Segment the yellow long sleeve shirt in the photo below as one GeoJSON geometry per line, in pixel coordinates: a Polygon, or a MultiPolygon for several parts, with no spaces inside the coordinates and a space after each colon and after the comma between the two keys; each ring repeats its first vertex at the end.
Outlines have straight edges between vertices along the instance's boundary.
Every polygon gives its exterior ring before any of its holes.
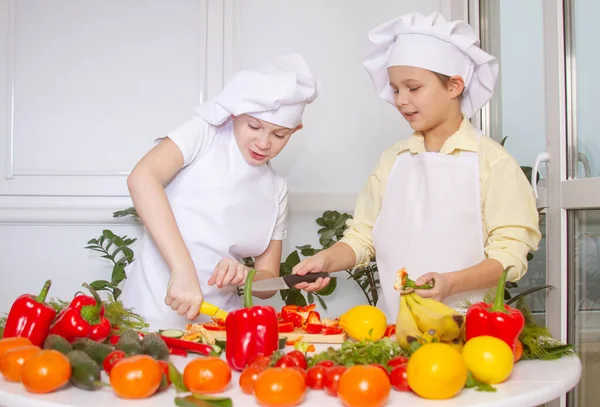
{"type": "MultiPolygon", "coordinates": [[[[498,260],[505,269],[511,265],[507,278],[510,282],[519,280],[527,272],[527,253],[537,250],[541,237],[539,226],[539,219],[532,187],[515,159],[498,143],[486,136],[478,134],[468,119],[464,119],[458,131],[446,140],[439,154],[458,155],[463,151],[477,152],[479,160],[479,169],[483,242],[485,257],[498,260]]],[[[415,132],[409,139],[398,142],[384,152],[357,199],[353,220],[349,220],[344,236],[341,240],[352,248],[356,256],[356,266],[366,265],[375,254],[372,238],[372,231],[381,209],[387,183],[396,159],[401,154],[418,154],[426,151],[422,134],[415,132]]]]}

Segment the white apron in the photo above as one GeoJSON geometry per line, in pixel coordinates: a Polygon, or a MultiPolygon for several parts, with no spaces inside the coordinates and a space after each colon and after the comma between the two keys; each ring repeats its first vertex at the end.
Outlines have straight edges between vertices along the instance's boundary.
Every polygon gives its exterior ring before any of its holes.
{"type": "MultiPolygon", "coordinates": [[[[400,294],[393,289],[397,270],[405,267],[410,278],[416,281],[422,275],[428,272],[444,273],[467,268],[484,260],[480,196],[478,155],[473,152],[461,152],[459,156],[453,156],[427,152],[418,154],[405,153],[398,156],[387,184],[381,211],[374,226],[373,237],[381,287],[381,293],[378,305],[385,313],[389,321],[395,321],[398,313],[400,294]]],[[[482,299],[487,289],[450,296],[443,302],[457,309],[466,298],[482,299]]]]}
{"type": "MultiPolygon", "coordinates": [[[[218,262],[225,257],[240,259],[262,254],[269,245],[275,227],[278,211],[278,198],[273,170],[268,165],[252,166],[245,161],[238,147],[230,124],[215,129],[211,127],[211,131],[217,131],[214,143],[206,153],[183,170],[165,190],[181,233],[194,262],[204,296],[204,301],[228,311],[242,307],[242,301],[235,286],[229,285],[220,289],[216,286],[208,286],[207,282],[218,262]]],[[[190,321],[184,316],[180,316],[165,304],[166,291],[171,273],[150,235],[146,232],[142,240],[142,247],[136,250],[136,259],[128,268],[126,281],[121,299],[126,307],[131,307],[151,325],[149,329],[184,328],[190,321]]],[[[210,317],[199,315],[194,322],[206,321],[210,317]]]]}

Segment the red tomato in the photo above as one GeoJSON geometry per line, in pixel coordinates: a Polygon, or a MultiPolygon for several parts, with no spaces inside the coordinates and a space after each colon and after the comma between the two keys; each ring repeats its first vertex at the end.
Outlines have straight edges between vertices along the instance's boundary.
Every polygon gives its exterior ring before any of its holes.
{"type": "Polygon", "coordinates": [[[408,363],[408,358],[404,356],[398,356],[388,361],[387,366],[391,367],[391,368],[408,363]]]}
{"type": "Polygon", "coordinates": [[[270,366],[271,358],[267,356],[260,354],[252,358],[248,363],[248,367],[252,366],[256,366],[265,369],[270,366]]]}
{"type": "Polygon", "coordinates": [[[329,368],[334,366],[336,364],[331,360],[324,360],[319,362],[315,365],[320,366],[324,366],[325,368],[329,368]]]}
{"type": "MultiPolygon", "coordinates": [[[[113,351],[107,355],[103,362],[103,367],[107,374],[111,374],[110,373],[115,364],[124,359],[126,356],[124,352],[119,350],[114,350],[116,351],[113,351]]],[[[167,375],[168,377],[168,372],[167,375]]]]}
{"type": "Polygon", "coordinates": [[[293,350],[286,355],[294,359],[296,363],[296,365],[303,369],[307,369],[307,362],[305,356],[301,351],[297,350],[293,350]]]}
{"type": "Polygon", "coordinates": [[[306,384],[307,382],[307,371],[304,369],[298,366],[293,366],[295,367],[291,367],[291,369],[297,370],[302,376],[304,379],[306,384]]]}
{"type": "Polygon", "coordinates": [[[292,367],[297,366],[296,360],[292,357],[288,355],[284,355],[276,362],[275,367],[288,368],[292,367]]]}
{"type": "Polygon", "coordinates": [[[411,390],[408,384],[407,377],[407,364],[402,365],[398,365],[392,370],[390,374],[390,378],[391,384],[394,389],[398,391],[403,391],[410,392],[411,390]]]}
{"type": "Polygon", "coordinates": [[[314,390],[320,390],[324,388],[324,380],[327,370],[325,366],[320,365],[316,365],[308,369],[307,374],[307,378],[306,382],[309,387],[314,390]]]}
{"type": "Polygon", "coordinates": [[[348,369],[344,366],[335,366],[328,369],[325,376],[324,382],[324,386],[325,390],[329,395],[333,396],[337,396],[338,386],[339,386],[339,382],[341,375],[348,369]]]}

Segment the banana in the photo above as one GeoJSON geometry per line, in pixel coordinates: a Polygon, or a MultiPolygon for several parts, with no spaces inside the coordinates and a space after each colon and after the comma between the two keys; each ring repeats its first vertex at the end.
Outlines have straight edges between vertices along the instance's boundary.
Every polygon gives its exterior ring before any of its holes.
{"type": "Polygon", "coordinates": [[[445,341],[450,341],[460,336],[464,325],[464,317],[461,315],[455,315],[447,313],[440,313],[430,308],[424,306],[417,302],[412,293],[404,296],[418,327],[421,331],[426,332],[430,329],[435,329],[440,340],[445,341]]]}
{"type": "Polygon", "coordinates": [[[458,351],[461,352],[465,342],[460,338],[456,338],[451,341],[446,342],[442,342],[445,343],[451,346],[458,351]]]}
{"type": "Polygon", "coordinates": [[[411,343],[417,340],[421,337],[422,333],[419,329],[411,311],[408,306],[404,295],[401,295],[400,301],[400,305],[396,323],[396,339],[400,347],[408,351],[411,349],[411,343]]]}
{"type": "Polygon", "coordinates": [[[462,315],[458,311],[440,301],[435,300],[430,298],[426,298],[422,297],[415,293],[413,295],[414,300],[423,306],[430,309],[442,314],[457,315],[462,315]]]}

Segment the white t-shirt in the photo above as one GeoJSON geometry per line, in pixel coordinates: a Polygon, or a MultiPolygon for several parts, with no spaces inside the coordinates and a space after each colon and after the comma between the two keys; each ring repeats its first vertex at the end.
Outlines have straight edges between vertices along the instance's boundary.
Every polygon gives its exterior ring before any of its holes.
{"type": "MultiPolygon", "coordinates": [[[[193,118],[176,129],[167,135],[181,150],[184,160],[184,168],[195,161],[200,159],[211,147],[215,138],[219,133],[215,131],[209,131],[210,127],[214,127],[195,115],[193,118]]],[[[275,176],[276,188],[278,192],[278,203],[279,209],[276,223],[271,240],[284,240],[287,236],[288,190],[286,180],[274,170],[272,171],[275,176]]],[[[231,126],[230,123],[222,126],[231,126]]]]}

